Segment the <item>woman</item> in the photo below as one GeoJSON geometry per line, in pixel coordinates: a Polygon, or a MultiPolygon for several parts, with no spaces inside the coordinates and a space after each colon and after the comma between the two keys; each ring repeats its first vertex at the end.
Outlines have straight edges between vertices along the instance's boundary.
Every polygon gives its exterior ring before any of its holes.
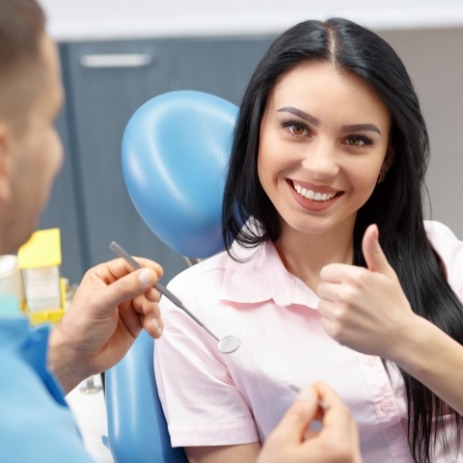
{"type": "Polygon", "coordinates": [[[463,293],[463,246],[445,226],[435,222],[423,223],[421,194],[428,156],[428,136],[415,91],[403,64],[389,45],[372,32],[342,18],[300,23],[277,38],[256,69],[243,98],[236,130],[224,200],[222,229],[228,251],[188,270],[172,281],[171,287],[215,333],[241,336],[242,348],[228,358],[218,353],[215,345],[164,300],[166,332],[158,347],[156,363],[161,394],[174,444],[186,447],[192,462],[253,462],[260,446],[291,402],[287,382],[306,385],[320,378],[335,388],[351,410],[358,424],[364,462],[463,461],[460,432],[463,397],[463,309],[460,298],[463,293]]]}

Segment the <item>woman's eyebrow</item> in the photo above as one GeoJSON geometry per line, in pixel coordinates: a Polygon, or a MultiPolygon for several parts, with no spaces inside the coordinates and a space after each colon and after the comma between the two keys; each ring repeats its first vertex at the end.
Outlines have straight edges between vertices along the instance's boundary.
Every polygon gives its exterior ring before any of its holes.
{"type": "Polygon", "coordinates": [[[297,116],[305,120],[315,126],[318,126],[320,123],[319,119],[318,119],[311,115],[301,110],[291,106],[287,106],[289,107],[284,107],[277,110],[277,112],[288,112],[297,116]]]}
{"type": "Polygon", "coordinates": [[[376,132],[381,135],[383,135],[382,134],[380,130],[376,125],[369,123],[364,123],[362,124],[358,124],[346,125],[342,126],[342,130],[347,132],[352,131],[372,131],[376,132]]]}

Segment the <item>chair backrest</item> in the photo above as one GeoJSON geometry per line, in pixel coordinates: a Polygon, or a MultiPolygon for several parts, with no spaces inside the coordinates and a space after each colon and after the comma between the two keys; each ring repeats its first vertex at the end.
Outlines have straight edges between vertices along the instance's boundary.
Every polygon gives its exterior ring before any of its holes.
{"type": "Polygon", "coordinates": [[[107,411],[108,437],[107,442],[115,463],[188,463],[183,449],[171,447],[166,421],[157,395],[153,365],[154,341],[144,330],[139,336],[126,356],[114,367],[105,373],[105,398],[107,411]]]}
{"type": "MultiPolygon", "coordinates": [[[[122,145],[122,170],[129,195],[136,209],[149,228],[168,246],[181,255],[201,259],[223,250],[221,231],[221,209],[223,192],[231,144],[238,108],[226,100],[206,93],[191,91],[177,91],[160,95],[145,103],[134,113],[125,130],[122,145]]],[[[164,415],[157,394],[153,363],[154,343],[147,333],[143,332],[121,362],[105,373],[105,393],[108,427],[107,444],[116,463],[187,463],[183,449],[172,449],[164,415]]]]}
{"type": "Polygon", "coordinates": [[[122,171],[130,198],[142,218],[155,235],[169,247],[183,256],[198,258],[207,257],[223,249],[221,230],[221,210],[225,179],[234,128],[238,110],[237,106],[219,97],[202,92],[185,90],[165,93],[150,100],[141,106],[130,119],[125,130],[122,143],[122,171]]]}

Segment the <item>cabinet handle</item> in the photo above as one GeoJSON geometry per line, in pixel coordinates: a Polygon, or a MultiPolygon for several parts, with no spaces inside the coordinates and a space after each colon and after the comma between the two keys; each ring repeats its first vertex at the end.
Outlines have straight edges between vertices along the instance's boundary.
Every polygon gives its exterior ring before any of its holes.
{"type": "Polygon", "coordinates": [[[119,54],[93,54],[83,55],[80,59],[81,65],[86,68],[133,68],[146,67],[152,63],[152,58],[149,54],[141,53],[135,53],[119,54]]]}

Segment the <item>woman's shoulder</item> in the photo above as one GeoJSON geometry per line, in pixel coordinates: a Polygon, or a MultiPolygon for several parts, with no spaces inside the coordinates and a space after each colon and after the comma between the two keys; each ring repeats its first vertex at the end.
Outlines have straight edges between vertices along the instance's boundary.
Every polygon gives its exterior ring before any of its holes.
{"type": "Polygon", "coordinates": [[[452,230],[451,228],[444,224],[438,221],[432,220],[425,220],[424,225],[428,238],[435,248],[439,247],[444,249],[449,248],[462,243],[461,241],[452,230]]]}
{"type": "Polygon", "coordinates": [[[215,255],[202,259],[198,262],[188,267],[173,277],[169,284],[170,285],[184,284],[185,281],[189,281],[209,277],[213,274],[222,272],[227,266],[230,258],[227,253],[224,251],[215,255]]]}
{"type": "Polygon", "coordinates": [[[460,294],[463,283],[463,243],[449,227],[440,222],[428,220],[424,224],[428,238],[431,244],[440,257],[446,269],[447,277],[449,282],[456,292],[460,294]]]}

